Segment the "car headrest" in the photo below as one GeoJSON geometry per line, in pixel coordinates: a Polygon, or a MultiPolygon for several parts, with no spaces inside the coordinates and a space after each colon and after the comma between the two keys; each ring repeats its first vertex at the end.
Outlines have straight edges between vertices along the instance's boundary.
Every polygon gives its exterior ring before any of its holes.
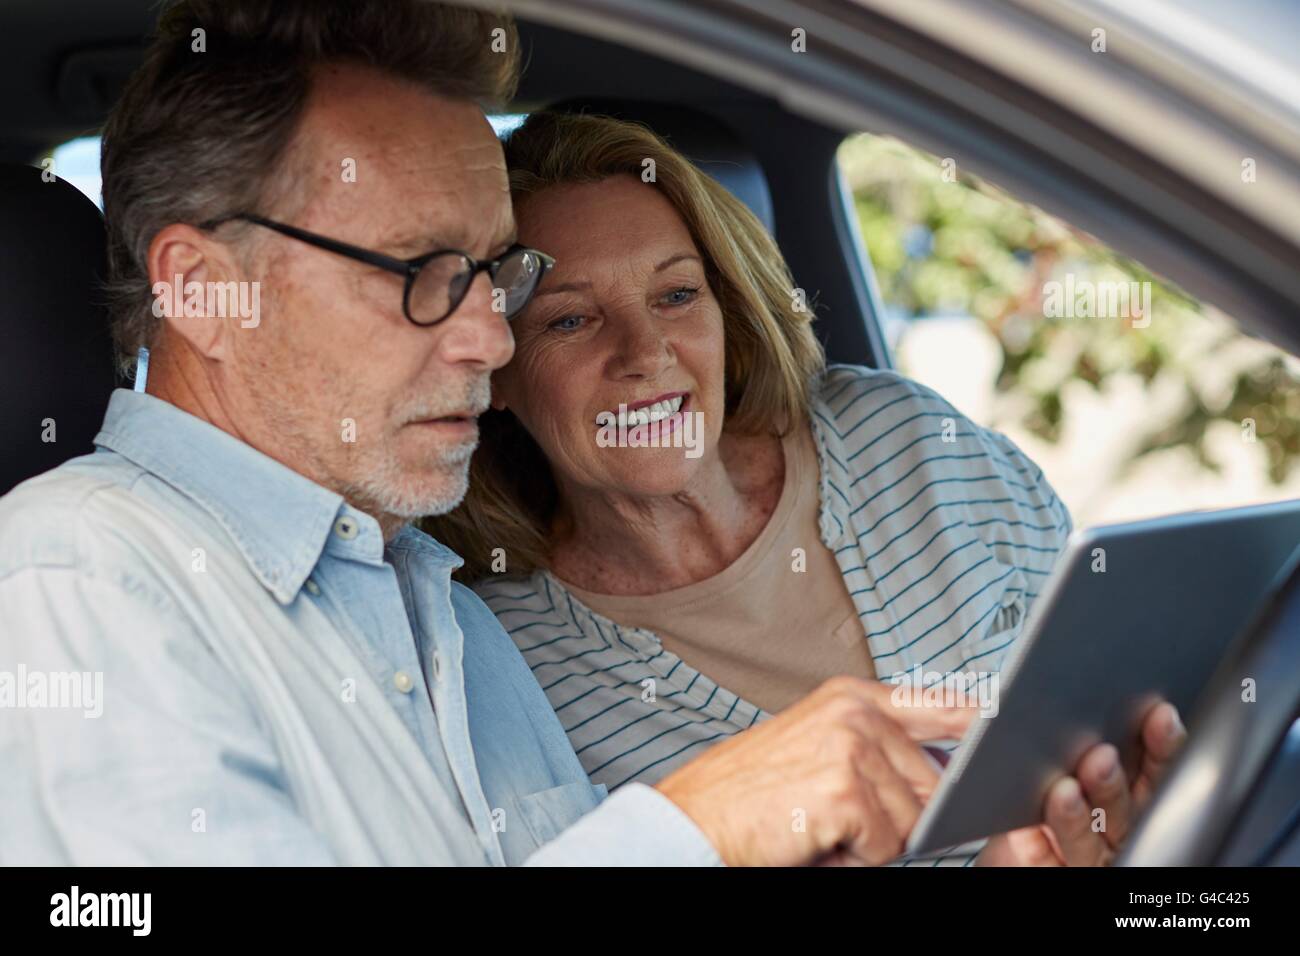
{"type": "Polygon", "coordinates": [[[700,111],[667,103],[605,99],[572,99],[553,104],[549,108],[557,111],[606,115],[646,125],[694,162],[696,166],[719,182],[751,209],[770,232],[774,232],[773,205],[765,174],[756,156],[734,132],[718,120],[700,111]]]}
{"type": "Polygon", "coordinates": [[[101,287],[106,261],[106,240],[103,218],[94,203],[67,181],[43,178],[42,168],[0,164],[0,326],[4,333],[0,351],[0,397],[5,411],[0,417],[0,495],[26,479],[91,450],[116,379],[111,343],[101,287]]]}

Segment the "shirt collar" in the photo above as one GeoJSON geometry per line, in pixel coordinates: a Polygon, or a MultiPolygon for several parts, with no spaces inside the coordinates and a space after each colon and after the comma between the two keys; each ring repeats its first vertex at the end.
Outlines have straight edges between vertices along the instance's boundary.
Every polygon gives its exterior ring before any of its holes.
{"type": "Polygon", "coordinates": [[[464,560],[460,555],[423,531],[410,524],[402,526],[387,547],[393,551],[411,552],[425,556],[436,567],[445,569],[449,574],[464,565],[464,560]]]}
{"type": "Polygon", "coordinates": [[[212,516],[228,533],[262,584],[283,604],[292,603],[326,548],[343,558],[381,565],[385,546],[377,520],[347,504],[341,496],[317,484],[211,424],[149,394],[118,389],[113,392],[96,445],[114,451],[181,492],[212,516]]]}

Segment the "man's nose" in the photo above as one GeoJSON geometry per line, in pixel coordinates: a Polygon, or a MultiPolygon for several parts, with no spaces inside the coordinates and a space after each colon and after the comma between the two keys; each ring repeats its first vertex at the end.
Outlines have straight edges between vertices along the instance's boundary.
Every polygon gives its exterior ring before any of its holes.
{"type": "Polygon", "coordinates": [[[508,363],[514,352],[514,338],[504,312],[493,308],[497,301],[504,301],[503,296],[494,295],[489,275],[482,273],[475,277],[464,298],[454,312],[442,324],[439,351],[444,361],[451,363],[466,363],[477,364],[490,371],[501,367],[508,363]]]}

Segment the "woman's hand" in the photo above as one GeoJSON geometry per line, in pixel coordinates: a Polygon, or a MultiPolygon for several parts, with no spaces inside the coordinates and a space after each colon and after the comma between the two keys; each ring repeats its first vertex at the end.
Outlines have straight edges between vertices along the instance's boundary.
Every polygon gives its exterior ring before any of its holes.
{"type": "Polygon", "coordinates": [[[1142,723],[1141,742],[1143,749],[1139,774],[1130,787],[1116,748],[1107,742],[1091,747],[1078,762],[1075,776],[1064,777],[1052,786],[1045,801],[1044,823],[992,837],[977,860],[977,865],[1000,866],[1104,866],[1113,861],[1129,832],[1132,822],[1149,801],[1155,789],[1187,735],[1174,705],[1162,701],[1148,712],[1142,723]],[[1094,811],[1104,810],[1104,827],[1094,830],[1094,811]]]}

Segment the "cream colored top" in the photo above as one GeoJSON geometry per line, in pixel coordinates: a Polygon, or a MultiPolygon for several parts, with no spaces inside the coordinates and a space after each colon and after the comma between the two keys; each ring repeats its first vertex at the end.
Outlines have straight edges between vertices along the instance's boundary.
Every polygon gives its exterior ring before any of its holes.
{"type": "Polygon", "coordinates": [[[845,674],[875,678],[869,643],[835,557],[822,541],[819,529],[818,463],[810,427],[795,428],[782,442],[785,459],[784,485],[778,504],[762,532],[736,561],[716,575],[693,584],[648,596],[621,596],[592,593],[563,581],[565,587],[590,609],[614,621],[655,632],[666,649],[719,684],[768,711],[778,711],[802,697],[832,675],[845,674]]]}

